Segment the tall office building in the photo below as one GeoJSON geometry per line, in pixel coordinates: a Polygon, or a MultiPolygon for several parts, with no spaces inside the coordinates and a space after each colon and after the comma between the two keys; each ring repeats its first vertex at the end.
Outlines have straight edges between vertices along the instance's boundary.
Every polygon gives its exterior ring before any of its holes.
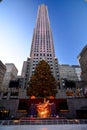
{"type": "Polygon", "coordinates": [[[50,26],[50,24],[49,19],[47,6],[43,5],[40,5],[38,8],[37,18],[36,20],[36,24],[34,30],[32,42],[30,56],[31,57],[26,59],[28,60],[25,62],[24,62],[22,74],[24,78],[25,82],[25,85],[24,86],[26,87],[28,81],[34,72],[36,66],[40,60],[45,60],[50,65],[51,71],[57,81],[59,81],[59,73],[58,64],[58,60],[55,56],[54,46],[53,42],[52,33],[50,26]],[[24,72],[25,69],[25,74],[24,72]]]}

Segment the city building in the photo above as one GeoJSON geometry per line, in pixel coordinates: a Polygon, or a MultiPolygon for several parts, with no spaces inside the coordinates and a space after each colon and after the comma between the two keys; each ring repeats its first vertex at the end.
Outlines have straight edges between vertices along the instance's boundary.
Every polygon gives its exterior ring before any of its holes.
{"type": "Polygon", "coordinates": [[[12,80],[16,80],[18,71],[16,67],[13,63],[7,63],[5,64],[6,68],[6,71],[3,82],[3,87],[4,89],[8,89],[10,81],[12,80]]]}
{"type": "Polygon", "coordinates": [[[81,80],[80,76],[81,74],[81,70],[80,66],[76,65],[75,65],[61,64],[63,65],[59,65],[59,70],[61,82],[61,85],[62,87],[65,86],[65,80],[70,81],[75,81],[73,82],[80,81],[81,80]]]}
{"type": "Polygon", "coordinates": [[[45,60],[50,65],[51,71],[56,80],[59,82],[60,78],[59,73],[58,63],[58,59],[55,57],[54,44],[53,45],[52,31],[51,31],[49,19],[47,6],[46,6],[43,4],[38,7],[38,12],[35,26],[33,36],[31,48],[30,54],[30,58],[27,58],[27,61],[24,62],[22,71],[22,75],[24,78],[24,88],[28,87],[27,86],[27,84],[30,79],[30,78],[34,72],[36,66],[40,60],[45,60]]]}
{"type": "MultiPolygon", "coordinates": [[[[21,130],[32,128],[32,129],[38,127],[36,128],[46,129],[42,127],[44,125],[49,129],[58,129],[62,128],[64,130],[74,129],[74,128],[82,130],[82,129],[86,130],[87,128],[87,117],[87,97],[87,91],[86,89],[85,96],[81,94],[79,90],[81,89],[76,89],[76,91],[74,91],[70,88],[71,89],[66,89],[67,91],[64,89],[59,89],[58,92],[58,96],[59,97],[55,98],[51,96],[51,99],[41,98],[36,98],[30,99],[29,96],[26,100],[26,90],[27,84],[31,76],[34,72],[35,68],[39,61],[43,59],[47,61],[50,66],[52,74],[53,74],[57,81],[61,81],[64,79],[66,79],[70,81],[81,81],[80,77],[81,71],[80,66],[74,65],[60,65],[58,64],[58,60],[55,56],[54,48],[53,44],[52,33],[50,28],[48,15],[47,8],[45,5],[41,5],[38,9],[38,13],[36,25],[34,31],[32,43],[30,56],[23,64],[22,72],[21,76],[17,76],[18,71],[14,64],[10,63],[11,64],[5,64],[6,66],[6,73],[4,78],[3,87],[8,88],[10,83],[12,84],[10,84],[12,88],[16,86],[17,86],[21,89],[19,91],[15,90],[11,91],[8,91],[8,94],[4,93],[0,99],[0,111],[0,120],[1,118],[0,124],[1,129],[14,129],[14,127],[18,129],[23,129],[21,130]],[[40,118],[37,112],[38,105],[40,105],[39,109],[43,109],[46,107],[47,109],[50,108],[49,111],[53,111],[53,113],[49,114],[49,116],[45,118],[40,118]],[[5,100],[6,94],[8,100],[5,100]],[[48,104],[48,108],[47,107],[48,104]]],[[[43,115],[44,111],[42,111],[43,115]]]]}
{"type": "Polygon", "coordinates": [[[4,77],[6,71],[6,67],[2,62],[0,59],[0,91],[2,89],[2,85],[4,77]]]}
{"type": "Polygon", "coordinates": [[[21,75],[23,78],[23,88],[26,88],[27,86],[27,84],[29,80],[30,67],[30,62],[31,64],[30,59],[31,58],[27,58],[27,61],[24,61],[21,75]]]}
{"type": "Polygon", "coordinates": [[[17,79],[19,82],[19,88],[23,88],[23,83],[24,79],[20,74],[19,76],[18,74],[17,79]]]}
{"type": "Polygon", "coordinates": [[[87,44],[82,50],[78,56],[78,58],[81,68],[82,73],[81,74],[82,82],[83,80],[86,84],[87,82],[87,44]]]}
{"type": "Polygon", "coordinates": [[[60,78],[63,79],[71,80],[76,81],[80,80],[80,77],[81,69],[79,68],[80,69],[78,73],[77,70],[77,66],[74,66],[66,64],[61,64],[63,65],[59,65],[60,78]]]}
{"type": "Polygon", "coordinates": [[[78,80],[79,81],[81,81],[81,67],[78,65],[72,65],[72,68],[75,69],[75,73],[77,74],[78,80]]]}

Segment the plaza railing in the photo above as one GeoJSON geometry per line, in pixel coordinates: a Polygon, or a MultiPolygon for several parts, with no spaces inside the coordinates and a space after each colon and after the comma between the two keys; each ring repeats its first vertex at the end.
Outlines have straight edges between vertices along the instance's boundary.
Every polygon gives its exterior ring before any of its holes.
{"type": "Polygon", "coordinates": [[[0,125],[52,125],[65,124],[87,124],[87,119],[31,119],[29,120],[0,120],[0,125]]]}

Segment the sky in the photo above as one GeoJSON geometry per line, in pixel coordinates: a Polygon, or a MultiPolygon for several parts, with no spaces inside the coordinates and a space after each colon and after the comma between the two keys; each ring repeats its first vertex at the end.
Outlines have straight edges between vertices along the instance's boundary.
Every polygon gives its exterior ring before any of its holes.
{"type": "Polygon", "coordinates": [[[34,27],[35,27],[36,20],[38,7],[39,5],[43,4],[47,5],[50,22],[50,24],[52,31],[54,45],[55,53],[56,57],[58,58],[59,64],[80,65],[79,64],[77,57],[81,51],[84,46],[87,45],[87,0],[2,0],[0,3],[0,59],[4,64],[7,63],[14,63],[18,70],[18,73],[20,76],[22,68],[24,60],[25,62],[30,55],[30,52],[34,27]]]}

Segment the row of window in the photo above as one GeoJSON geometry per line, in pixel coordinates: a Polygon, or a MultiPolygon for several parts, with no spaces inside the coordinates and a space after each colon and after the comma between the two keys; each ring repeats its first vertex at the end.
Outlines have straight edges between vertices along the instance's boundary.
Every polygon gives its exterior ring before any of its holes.
{"type": "MultiPolygon", "coordinates": [[[[45,49],[40,49],[40,52],[44,52],[45,54],[45,49]]],[[[34,52],[38,53],[39,51],[39,49],[35,49],[34,52]]],[[[47,49],[47,52],[50,53],[51,53],[51,49],[47,49]]]]}
{"type": "MultiPolygon", "coordinates": [[[[50,56],[51,58],[52,54],[50,54],[40,53],[40,56],[50,56]]],[[[34,53],[34,56],[39,56],[39,54],[38,53],[34,53]]]]}

